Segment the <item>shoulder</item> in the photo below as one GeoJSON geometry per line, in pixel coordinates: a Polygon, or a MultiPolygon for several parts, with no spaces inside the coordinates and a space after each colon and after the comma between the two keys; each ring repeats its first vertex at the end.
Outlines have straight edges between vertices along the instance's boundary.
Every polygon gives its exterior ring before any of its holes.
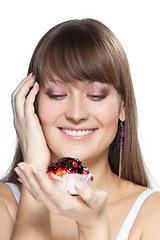
{"type": "Polygon", "coordinates": [[[141,209],[138,217],[139,223],[141,223],[142,240],[146,240],[151,239],[158,240],[160,235],[160,224],[159,226],[160,220],[160,192],[154,192],[146,199],[141,209]]]}
{"type": "Polygon", "coordinates": [[[157,191],[157,192],[152,193],[145,201],[143,207],[142,206],[142,211],[146,218],[147,219],[152,219],[150,218],[154,219],[154,217],[159,217],[159,221],[160,219],[160,192],[157,191]]]}
{"type": "Polygon", "coordinates": [[[14,196],[12,192],[9,187],[4,183],[0,183],[0,239],[10,239],[13,229],[16,216],[17,210],[16,199],[15,201],[14,196]]]}
{"type": "MultiPolygon", "coordinates": [[[[160,192],[155,192],[149,196],[146,200],[142,209],[142,212],[145,217],[146,221],[149,225],[154,224],[154,226],[157,222],[158,219],[160,223],[160,192]]],[[[159,223],[158,224],[159,226],[159,223]]]]}
{"type": "Polygon", "coordinates": [[[10,202],[14,200],[14,196],[12,191],[10,187],[5,183],[0,182],[0,200],[5,201],[5,203],[10,202]]]}
{"type": "Polygon", "coordinates": [[[1,207],[4,206],[5,206],[5,209],[6,207],[8,213],[14,222],[15,219],[18,206],[18,205],[15,198],[13,193],[11,189],[8,185],[4,183],[0,183],[0,199],[1,207]]]}

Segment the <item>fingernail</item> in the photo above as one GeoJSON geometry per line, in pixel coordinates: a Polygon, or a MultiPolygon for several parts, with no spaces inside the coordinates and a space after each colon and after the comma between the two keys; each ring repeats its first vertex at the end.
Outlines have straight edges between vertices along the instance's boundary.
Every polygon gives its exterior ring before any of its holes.
{"type": "Polygon", "coordinates": [[[84,191],[86,188],[86,186],[81,182],[77,183],[76,186],[77,190],[82,191],[84,191]]]}
{"type": "Polygon", "coordinates": [[[21,179],[19,178],[17,178],[18,181],[22,183],[21,179]]]}
{"type": "Polygon", "coordinates": [[[22,175],[22,173],[18,168],[17,166],[15,169],[14,167],[14,171],[18,174],[16,175],[20,176],[22,175]]]}
{"type": "Polygon", "coordinates": [[[38,84],[36,81],[33,86],[34,87],[36,87],[38,84]]]}
{"type": "Polygon", "coordinates": [[[33,75],[32,71],[28,76],[32,76],[33,75]]]}
{"type": "Polygon", "coordinates": [[[33,173],[37,175],[38,174],[38,170],[34,167],[32,167],[32,169],[33,173]]]}
{"type": "Polygon", "coordinates": [[[30,79],[29,80],[29,81],[33,81],[35,78],[35,76],[33,74],[30,79]]]}
{"type": "Polygon", "coordinates": [[[25,171],[25,167],[23,165],[19,164],[17,164],[20,169],[24,172],[25,171]]]}

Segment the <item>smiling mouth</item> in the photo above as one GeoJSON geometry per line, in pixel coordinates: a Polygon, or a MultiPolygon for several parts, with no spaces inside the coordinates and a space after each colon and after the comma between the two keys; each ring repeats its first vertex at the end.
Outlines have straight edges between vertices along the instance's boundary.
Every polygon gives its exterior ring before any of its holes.
{"type": "Polygon", "coordinates": [[[70,136],[77,137],[85,136],[89,134],[90,134],[96,130],[96,129],[81,130],[74,130],[61,128],[61,131],[70,136]]]}

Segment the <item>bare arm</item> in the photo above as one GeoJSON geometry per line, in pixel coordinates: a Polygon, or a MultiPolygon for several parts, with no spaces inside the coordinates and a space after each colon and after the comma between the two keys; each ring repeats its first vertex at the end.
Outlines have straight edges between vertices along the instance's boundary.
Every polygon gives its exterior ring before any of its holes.
{"type": "Polygon", "coordinates": [[[108,210],[104,209],[96,220],[96,221],[93,219],[84,220],[84,225],[77,223],[79,238],[81,240],[95,240],[99,239],[104,240],[109,240],[110,238],[109,227],[108,220],[108,216],[107,211],[108,210]],[[88,222],[88,225],[85,223],[88,222]]]}
{"type": "Polygon", "coordinates": [[[68,192],[63,192],[56,187],[43,171],[42,171],[37,167],[32,167],[26,163],[19,163],[19,171],[21,171],[20,179],[33,197],[40,203],[48,209],[52,214],[61,215],[68,217],[76,221],[78,229],[79,236],[79,240],[95,240],[99,239],[99,237],[103,240],[109,240],[109,223],[107,209],[106,210],[107,193],[101,190],[96,190],[92,189],[84,183],[78,183],[75,187],[80,196],[72,197],[68,192]]]}
{"type": "Polygon", "coordinates": [[[13,221],[10,216],[7,208],[3,202],[3,201],[0,200],[0,239],[7,240],[9,240],[12,234],[13,229],[14,225],[13,221]]]}
{"type": "Polygon", "coordinates": [[[44,240],[48,239],[47,240],[51,239],[50,219],[50,215],[48,210],[47,210],[41,205],[36,201],[34,199],[28,192],[24,187],[22,190],[20,202],[16,220],[15,225],[11,239],[12,240],[44,240]]]}
{"type": "Polygon", "coordinates": [[[149,239],[159,240],[160,238],[160,192],[156,192],[151,196],[149,198],[146,202],[146,203],[142,211],[143,215],[143,228],[141,240],[151,240],[149,239]]]}
{"type": "MultiPolygon", "coordinates": [[[[35,98],[39,91],[39,85],[35,84],[35,80],[34,76],[30,74],[30,75],[23,79],[12,94],[12,105],[14,120],[14,124],[23,156],[23,160],[29,164],[36,163],[44,170],[49,165],[50,159],[50,152],[47,146],[40,123],[38,117],[35,112],[34,105],[35,98]]],[[[31,239],[38,240],[50,239],[50,215],[48,210],[47,210],[34,199],[25,188],[22,187],[22,191],[15,225],[12,236],[11,240],[33,240],[31,239]]]]}

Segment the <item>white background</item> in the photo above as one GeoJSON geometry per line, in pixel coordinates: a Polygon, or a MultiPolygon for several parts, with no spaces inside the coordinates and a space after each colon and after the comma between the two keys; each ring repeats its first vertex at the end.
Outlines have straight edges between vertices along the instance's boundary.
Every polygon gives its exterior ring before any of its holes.
{"type": "Polygon", "coordinates": [[[40,38],[53,26],[63,21],[76,18],[80,19],[86,17],[94,18],[101,21],[106,25],[114,32],[121,42],[125,50],[129,60],[138,108],[139,118],[139,135],[140,143],[145,162],[152,177],[154,188],[159,189],[160,181],[160,158],[159,154],[160,142],[160,51],[160,9],[158,0],[120,0],[98,1],[90,0],[53,1],[46,0],[42,1],[30,0],[26,1],[18,0],[6,0],[0,3],[0,177],[4,174],[12,160],[15,146],[16,136],[13,125],[10,95],[17,85],[26,75],[29,62],[33,51],[40,38]]]}

